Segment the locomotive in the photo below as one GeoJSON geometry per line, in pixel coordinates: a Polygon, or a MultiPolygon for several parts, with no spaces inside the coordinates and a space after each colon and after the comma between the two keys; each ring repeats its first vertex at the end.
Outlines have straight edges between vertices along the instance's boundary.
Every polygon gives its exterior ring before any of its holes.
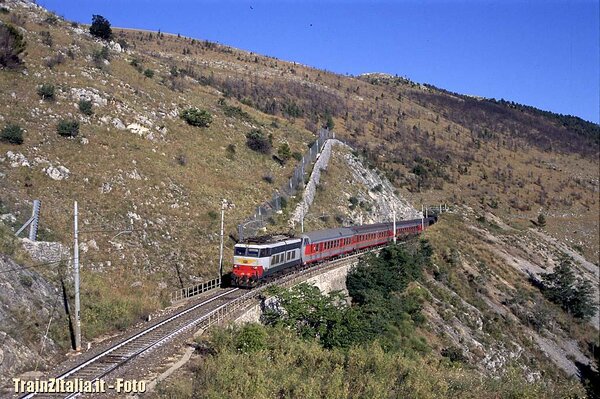
{"type": "MultiPolygon", "coordinates": [[[[328,229],[302,233],[299,237],[295,237],[287,235],[277,235],[263,236],[247,239],[234,246],[234,262],[232,276],[232,285],[250,289],[271,276],[307,265],[315,264],[371,248],[386,245],[394,239],[393,222],[357,226],[328,229]]],[[[396,222],[396,237],[418,234],[424,229],[437,221],[437,216],[433,215],[426,218],[396,222]]]]}

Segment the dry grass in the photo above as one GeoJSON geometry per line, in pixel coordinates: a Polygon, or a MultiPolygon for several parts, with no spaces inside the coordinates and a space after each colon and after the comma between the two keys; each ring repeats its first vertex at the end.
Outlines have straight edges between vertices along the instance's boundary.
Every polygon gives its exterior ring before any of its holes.
{"type": "MultiPolygon", "coordinates": [[[[42,227],[61,242],[70,243],[72,200],[80,202],[82,230],[111,230],[81,235],[84,241],[95,240],[100,248],[81,255],[90,272],[101,270],[107,278],[126,275],[128,284],[139,280],[154,288],[143,295],[155,296],[195,279],[213,277],[217,269],[218,223],[210,216],[218,210],[222,197],[234,201],[235,207],[226,214],[226,231],[233,234],[236,224],[273,193],[292,174],[293,161],[282,167],[270,158],[251,151],[245,146],[245,135],[253,126],[273,135],[274,148],[286,140],[293,151],[303,152],[314,138],[314,128],[324,121],[326,107],[334,116],[337,135],[364,149],[369,160],[392,177],[414,204],[450,202],[489,210],[492,199],[498,203],[497,215],[524,227],[541,209],[548,215],[547,231],[579,247],[594,262],[598,255],[598,160],[569,152],[546,151],[502,131],[492,132],[507,141],[483,141],[477,149],[473,143],[474,126],[449,119],[450,111],[418,96],[424,89],[402,80],[373,81],[344,76],[188,38],[153,33],[115,29],[117,39],[126,41],[132,53],[110,52],[110,64],[98,64],[91,56],[103,46],[88,36],[77,34],[65,20],[53,25],[44,24],[45,12],[16,10],[0,17],[4,22],[20,15],[28,45],[24,63],[26,71],[0,71],[0,124],[15,122],[27,130],[23,146],[0,145],[0,154],[18,150],[32,162],[38,157],[71,170],[68,180],[52,181],[42,172],[43,162],[31,168],[11,168],[7,162],[0,163],[2,201],[25,222],[32,198],[42,199],[42,227]],[[447,153],[451,158],[442,168],[447,177],[434,177],[428,190],[414,191],[415,175],[411,173],[415,157],[442,158],[447,153]],[[276,103],[295,102],[306,109],[302,117],[295,118],[278,111],[273,116],[256,109],[265,106],[250,102],[275,88],[282,91],[276,103]],[[70,93],[71,88],[97,89],[108,105],[94,108],[94,116],[82,118],[70,93]],[[168,114],[191,106],[207,109],[214,117],[209,128],[195,128],[168,114]],[[80,118],[82,134],[90,143],[60,138],[55,131],[58,120],[71,117],[80,118]],[[102,117],[119,118],[126,125],[135,122],[147,126],[155,136],[152,141],[101,121],[102,117]],[[226,103],[240,107],[251,119],[226,117],[219,101],[231,94],[226,103]],[[57,87],[57,100],[42,102],[35,89],[45,82],[57,87]],[[45,58],[70,51],[75,56],[49,68],[45,58]],[[129,63],[135,59],[156,73],[149,79],[129,63]],[[141,218],[134,220],[135,233],[113,237],[128,226],[132,212],[141,218]],[[50,31],[52,46],[45,45],[41,31],[50,31]],[[227,145],[235,145],[235,156],[228,156],[227,145]],[[543,203],[536,203],[543,188],[547,195],[543,203]],[[267,173],[274,177],[272,185],[262,179],[267,173]],[[171,77],[173,67],[187,72],[171,77]],[[107,183],[112,191],[100,192],[107,183]],[[527,210],[515,212],[515,205],[527,210]]],[[[337,193],[347,173],[335,158],[323,181],[314,212],[332,214],[332,208],[348,205],[337,193]]],[[[307,229],[334,224],[332,216],[326,224],[307,222],[307,229]]],[[[226,241],[226,253],[230,253],[233,241],[226,241]]],[[[109,288],[98,295],[111,295],[109,288]]],[[[124,289],[122,296],[134,295],[124,289]]]]}

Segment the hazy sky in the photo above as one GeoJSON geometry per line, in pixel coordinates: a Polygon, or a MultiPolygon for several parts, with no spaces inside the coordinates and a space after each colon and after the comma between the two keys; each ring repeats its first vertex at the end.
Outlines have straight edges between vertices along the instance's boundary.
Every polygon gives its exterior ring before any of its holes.
{"type": "Polygon", "coordinates": [[[340,73],[387,72],[460,93],[510,100],[559,113],[575,115],[596,123],[600,122],[600,10],[598,0],[539,0],[519,1],[515,0],[359,1],[280,1],[106,0],[38,0],[39,4],[71,20],[90,24],[92,14],[104,15],[113,26],[158,30],[214,41],[239,48],[340,73]]]}

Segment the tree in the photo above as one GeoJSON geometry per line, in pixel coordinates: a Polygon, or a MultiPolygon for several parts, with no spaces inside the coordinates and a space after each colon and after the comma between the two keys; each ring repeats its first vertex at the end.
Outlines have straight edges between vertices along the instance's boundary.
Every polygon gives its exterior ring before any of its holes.
{"type": "Polygon", "coordinates": [[[335,125],[334,121],[331,115],[332,114],[327,113],[326,116],[326,120],[325,127],[329,130],[333,130],[335,125]]]}
{"type": "Polygon", "coordinates": [[[110,40],[112,37],[112,32],[111,28],[110,23],[107,19],[100,15],[92,15],[92,23],[90,27],[90,34],[101,39],[106,40],[110,40]]]}
{"type": "Polygon", "coordinates": [[[558,304],[567,312],[578,318],[587,320],[593,316],[597,310],[598,306],[595,302],[593,286],[588,280],[576,277],[572,267],[572,263],[569,258],[563,257],[552,273],[547,273],[542,276],[542,293],[551,301],[558,304]]]}
{"type": "Polygon", "coordinates": [[[22,34],[14,26],[7,24],[0,24],[0,67],[13,68],[21,64],[20,54],[25,50],[26,44],[22,34]]]}
{"type": "Polygon", "coordinates": [[[16,144],[18,145],[23,143],[23,129],[19,126],[15,124],[8,124],[2,131],[0,134],[0,139],[11,144],[16,144]]]}

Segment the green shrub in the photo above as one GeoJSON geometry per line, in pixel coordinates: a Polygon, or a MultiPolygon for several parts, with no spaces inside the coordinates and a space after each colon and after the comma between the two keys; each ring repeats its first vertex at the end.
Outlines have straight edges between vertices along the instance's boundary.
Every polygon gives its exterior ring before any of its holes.
{"type": "Polygon", "coordinates": [[[303,159],[303,155],[299,152],[294,152],[293,151],[292,156],[296,161],[301,161],[303,159]]]}
{"type": "Polygon", "coordinates": [[[288,143],[283,143],[278,149],[278,156],[280,160],[284,163],[288,161],[291,156],[291,151],[289,146],[288,143]]]}
{"type": "Polygon", "coordinates": [[[105,60],[109,60],[110,56],[110,54],[109,50],[107,46],[103,46],[103,47],[95,51],[94,50],[93,57],[94,61],[98,61],[97,62],[105,60]]]}
{"type": "Polygon", "coordinates": [[[100,15],[92,15],[92,23],[90,27],[89,31],[91,35],[99,38],[105,40],[110,40],[112,37],[112,32],[110,23],[107,19],[100,15]]]}
{"type": "Polygon", "coordinates": [[[13,124],[8,124],[2,131],[0,134],[0,139],[11,144],[16,144],[18,145],[23,143],[23,129],[19,125],[13,124]]]}
{"type": "Polygon", "coordinates": [[[540,227],[544,227],[546,224],[546,218],[544,214],[540,213],[537,218],[537,225],[540,227]]]}
{"type": "Polygon", "coordinates": [[[64,137],[76,137],[79,133],[79,122],[74,120],[61,120],[57,126],[57,133],[64,137]]]}
{"type": "Polygon", "coordinates": [[[195,108],[189,108],[184,110],[180,113],[180,117],[184,120],[190,125],[200,127],[208,127],[212,121],[212,116],[208,111],[195,108]]]}
{"type": "Polygon", "coordinates": [[[245,135],[247,139],[246,143],[249,148],[255,151],[265,154],[269,154],[271,151],[272,145],[270,141],[260,129],[254,129],[245,135]]]}
{"type": "Polygon", "coordinates": [[[50,47],[54,46],[53,45],[53,40],[51,35],[49,31],[42,31],[38,34],[40,35],[42,39],[42,43],[50,47]]]}
{"type": "Polygon", "coordinates": [[[44,22],[50,25],[56,25],[58,22],[58,17],[54,14],[48,14],[48,15],[44,20],[44,22]]]}
{"type": "Polygon", "coordinates": [[[561,259],[559,264],[552,273],[547,273],[542,275],[542,293],[551,301],[558,304],[567,312],[580,319],[589,320],[595,313],[598,308],[598,304],[594,297],[594,289],[592,283],[588,280],[575,274],[571,260],[566,257],[561,259]]]}
{"type": "Polygon", "coordinates": [[[53,100],[55,97],[55,87],[54,85],[45,83],[40,86],[37,90],[37,94],[44,100],[53,100]]]}
{"type": "Polygon", "coordinates": [[[257,324],[248,324],[243,326],[236,338],[236,348],[244,353],[252,353],[266,348],[267,344],[267,339],[268,337],[265,328],[257,324]]]}
{"type": "Polygon", "coordinates": [[[328,113],[326,116],[326,120],[325,127],[330,130],[331,130],[334,128],[335,124],[331,115],[331,114],[328,113]]]}
{"type": "Polygon", "coordinates": [[[93,109],[92,107],[93,105],[91,101],[83,99],[79,101],[78,105],[79,111],[85,115],[90,116],[93,114],[93,109]]]}
{"type": "Polygon", "coordinates": [[[154,77],[154,71],[151,69],[147,68],[144,72],[144,76],[151,79],[152,78],[154,77]]]}
{"type": "Polygon", "coordinates": [[[20,54],[25,50],[26,44],[23,36],[17,28],[9,24],[0,24],[0,67],[14,68],[21,64],[20,54]]]}
{"type": "Polygon", "coordinates": [[[226,155],[228,159],[234,159],[236,151],[236,147],[235,144],[230,143],[226,148],[226,155]]]}
{"type": "Polygon", "coordinates": [[[142,64],[140,60],[136,58],[132,58],[134,59],[130,60],[129,64],[134,67],[137,71],[141,73],[143,69],[142,66],[142,64]]]}
{"type": "Polygon", "coordinates": [[[33,285],[33,280],[31,276],[24,274],[19,277],[20,284],[21,283],[24,287],[29,288],[33,285]]]}

